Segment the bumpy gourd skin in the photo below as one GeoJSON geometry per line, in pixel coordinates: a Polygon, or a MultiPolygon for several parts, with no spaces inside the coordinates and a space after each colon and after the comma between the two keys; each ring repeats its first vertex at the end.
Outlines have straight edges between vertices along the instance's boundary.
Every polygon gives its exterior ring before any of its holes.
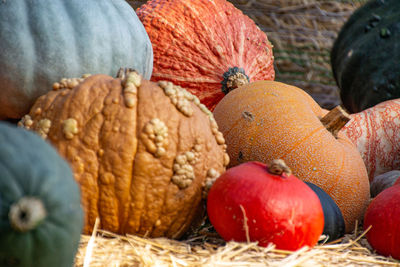
{"type": "Polygon", "coordinates": [[[71,169],[65,160],[60,157],[54,148],[34,133],[0,122],[0,129],[0,248],[0,266],[39,267],[59,266],[64,267],[71,267],[77,251],[83,225],[83,213],[80,202],[80,195],[79,188],[73,177],[71,169]],[[42,201],[46,210],[46,216],[43,221],[31,230],[26,232],[17,231],[11,225],[9,217],[10,207],[24,197],[34,197],[42,201]]]}
{"type": "Polygon", "coordinates": [[[259,80],[271,80],[275,79],[273,48],[266,35],[250,18],[228,1],[224,0],[200,0],[196,1],[184,0],[150,0],[137,9],[137,15],[145,27],[153,46],[154,52],[154,66],[152,80],[167,80],[183,87],[196,96],[212,111],[217,103],[231,90],[238,84],[259,80]],[[235,82],[229,81],[228,75],[237,73],[239,80],[235,82]]]}
{"type": "Polygon", "coordinates": [[[132,8],[123,0],[100,1],[96,0],[42,0],[38,1],[24,0],[17,1],[0,1],[0,118],[18,118],[27,113],[36,98],[50,90],[53,82],[59,80],[63,77],[78,77],[85,73],[101,73],[114,75],[121,66],[134,68],[146,78],[150,78],[153,66],[152,46],[145,30],[132,8]]]}
{"type": "Polygon", "coordinates": [[[100,74],[81,79],[66,79],[54,85],[54,90],[39,98],[29,113],[19,124],[36,131],[49,140],[71,164],[82,191],[82,203],[86,211],[84,233],[92,232],[96,217],[100,217],[100,228],[121,234],[130,233],[149,236],[164,236],[176,238],[182,235],[199,214],[202,204],[203,191],[208,181],[219,176],[224,170],[229,161],[226,151],[225,141],[212,115],[198,99],[181,88],[167,82],[154,83],[144,79],[132,72],[122,79],[100,74]]]}
{"type": "Polygon", "coordinates": [[[334,45],[331,52],[331,62],[333,74],[340,89],[340,96],[344,106],[352,113],[359,112],[386,100],[400,98],[400,68],[397,67],[400,60],[400,44],[398,40],[400,36],[400,30],[399,26],[400,16],[400,1],[396,0],[373,0],[365,4],[357,10],[354,13],[344,25],[335,41],[334,45]]]}

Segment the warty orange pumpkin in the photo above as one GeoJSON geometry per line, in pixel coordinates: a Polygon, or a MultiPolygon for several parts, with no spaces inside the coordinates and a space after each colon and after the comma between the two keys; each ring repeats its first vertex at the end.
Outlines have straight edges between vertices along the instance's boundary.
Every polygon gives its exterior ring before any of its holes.
{"type": "Polygon", "coordinates": [[[82,192],[82,202],[85,212],[85,222],[84,233],[90,233],[98,216],[100,219],[100,228],[118,233],[130,233],[154,237],[161,236],[176,238],[181,236],[204,209],[203,194],[207,189],[208,184],[222,173],[229,161],[223,136],[219,131],[212,114],[197,98],[180,87],[168,82],[155,83],[141,78],[137,72],[119,72],[120,79],[101,74],[79,79],[66,79],[54,84],[54,90],[40,97],[33,106],[29,114],[23,117],[19,125],[35,131],[52,143],[60,153],[71,165],[82,192]]]}
{"type": "Polygon", "coordinates": [[[275,76],[272,46],[266,35],[249,17],[245,15],[231,3],[225,0],[199,0],[195,1],[179,0],[150,0],[136,10],[137,15],[144,25],[153,46],[154,58],[152,80],[168,80],[185,88],[193,94],[199,97],[200,101],[212,110],[225,94],[243,84],[258,80],[273,80],[275,76]]]}
{"type": "Polygon", "coordinates": [[[225,137],[231,161],[230,166],[234,166],[240,163],[250,161],[270,162],[273,158],[280,158],[284,160],[298,178],[316,184],[332,197],[342,211],[346,226],[346,231],[352,230],[355,225],[356,220],[361,220],[369,200],[370,195],[368,178],[365,165],[358,151],[352,142],[339,130],[350,118],[341,113],[337,116],[333,116],[338,109],[330,113],[323,109],[304,91],[299,88],[275,81],[257,81],[238,88],[226,95],[217,105],[214,111],[214,115],[220,129],[225,137]]]}

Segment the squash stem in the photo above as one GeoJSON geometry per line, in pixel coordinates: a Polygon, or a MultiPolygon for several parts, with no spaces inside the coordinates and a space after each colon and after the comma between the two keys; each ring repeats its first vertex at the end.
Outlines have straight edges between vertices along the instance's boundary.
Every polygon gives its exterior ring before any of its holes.
{"type": "Polygon", "coordinates": [[[282,159],[274,159],[267,167],[267,171],[272,174],[281,176],[284,172],[286,175],[290,175],[292,173],[291,170],[282,159]]]}
{"type": "Polygon", "coordinates": [[[15,230],[19,232],[26,232],[36,228],[46,217],[47,213],[43,203],[40,199],[33,197],[23,197],[17,202],[11,205],[9,213],[9,220],[11,227],[15,230]]]}
{"type": "Polygon", "coordinates": [[[334,137],[337,138],[338,133],[345,125],[351,118],[349,114],[340,106],[339,105],[330,111],[320,120],[321,122],[327,130],[331,132],[334,137]]]}
{"type": "Polygon", "coordinates": [[[221,90],[224,94],[228,94],[231,91],[241,86],[249,83],[250,81],[249,77],[246,74],[243,68],[242,68],[235,67],[231,68],[223,74],[223,81],[221,82],[222,86],[221,90]]]}

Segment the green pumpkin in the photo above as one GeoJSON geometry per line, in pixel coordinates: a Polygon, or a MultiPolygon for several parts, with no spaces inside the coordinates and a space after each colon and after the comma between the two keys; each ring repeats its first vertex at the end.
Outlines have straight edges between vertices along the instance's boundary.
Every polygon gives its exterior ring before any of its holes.
{"type": "Polygon", "coordinates": [[[86,73],[115,75],[120,67],[127,67],[135,69],[147,79],[151,76],[153,65],[153,52],[150,40],[143,26],[132,7],[125,0],[26,0],[10,1],[0,1],[0,119],[11,118],[19,118],[26,114],[37,97],[52,89],[52,84],[65,77],[79,77],[86,73]]]}
{"type": "Polygon", "coordinates": [[[15,267],[47,267],[51,266],[60,267],[71,267],[77,251],[83,225],[83,210],[80,203],[80,193],[79,188],[73,177],[71,168],[48,143],[34,133],[17,127],[5,122],[0,122],[0,242],[0,266],[15,267]]]}
{"type": "Polygon", "coordinates": [[[344,106],[350,113],[356,113],[373,106],[383,101],[400,97],[400,69],[399,65],[400,59],[400,0],[374,0],[366,3],[355,11],[341,29],[331,51],[331,62],[333,74],[340,89],[340,96],[344,106]]]}

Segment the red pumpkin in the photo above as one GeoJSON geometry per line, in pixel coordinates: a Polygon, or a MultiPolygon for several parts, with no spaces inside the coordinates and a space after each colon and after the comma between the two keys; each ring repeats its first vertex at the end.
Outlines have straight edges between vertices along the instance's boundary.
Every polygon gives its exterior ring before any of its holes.
{"type": "Polygon", "coordinates": [[[269,167],[262,163],[253,161],[244,163],[229,169],[218,178],[209,191],[207,203],[207,209],[210,221],[216,230],[224,240],[247,241],[257,241],[259,245],[266,246],[270,243],[275,244],[278,249],[296,250],[304,246],[312,247],[316,244],[324,228],[324,216],[320,200],[313,190],[302,181],[293,175],[282,160],[274,160],[269,167]]]}
{"type": "Polygon", "coordinates": [[[365,230],[371,226],[371,229],[366,234],[367,240],[374,249],[380,254],[387,256],[392,256],[393,258],[400,259],[400,185],[395,185],[388,188],[383,191],[375,198],[371,202],[366,212],[364,220],[364,228],[365,230]]]}
{"type": "Polygon", "coordinates": [[[178,0],[150,0],[135,11],[143,24],[152,42],[154,55],[152,80],[167,80],[183,87],[198,97],[200,101],[212,110],[225,94],[242,84],[257,80],[273,80],[275,76],[273,61],[272,47],[265,33],[259,29],[253,21],[230,3],[224,0],[200,0],[196,1],[178,0]]]}
{"type": "Polygon", "coordinates": [[[363,159],[366,166],[370,182],[376,176],[392,170],[400,169],[400,109],[400,99],[386,101],[363,111],[351,115],[352,119],[342,128],[341,132],[345,133],[357,147],[363,159]]]}

